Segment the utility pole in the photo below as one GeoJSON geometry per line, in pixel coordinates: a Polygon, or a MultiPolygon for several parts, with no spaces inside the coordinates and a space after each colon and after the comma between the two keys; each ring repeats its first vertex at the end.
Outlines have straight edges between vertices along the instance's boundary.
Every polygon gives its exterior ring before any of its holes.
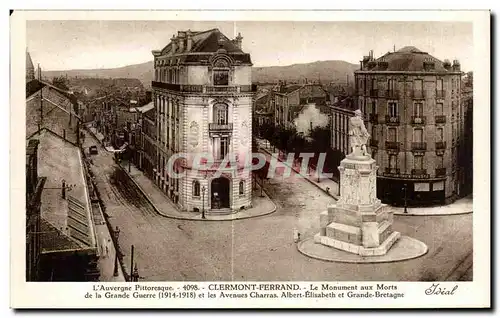
{"type": "Polygon", "coordinates": [[[134,261],[134,245],[131,245],[131,264],[130,268],[131,274],[131,278],[130,278],[132,282],[132,272],[134,261]]]}
{"type": "MultiPolygon", "coordinates": [[[[43,86],[40,90],[40,130],[43,126],[43,86]]],[[[38,63],[38,81],[41,82],[41,77],[40,66],[38,63]]]]}

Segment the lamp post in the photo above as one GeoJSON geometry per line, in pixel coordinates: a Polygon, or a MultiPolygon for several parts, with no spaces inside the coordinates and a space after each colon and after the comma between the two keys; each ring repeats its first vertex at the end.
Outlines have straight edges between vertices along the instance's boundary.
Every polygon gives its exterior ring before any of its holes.
{"type": "Polygon", "coordinates": [[[407,184],[405,183],[403,188],[404,190],[404,213],[408,213],[407,208],[407,184]]]}
{"type": "Polygon", "coordinates": [[[113,276],[118,276],[118,249],[117,251],[118,244],[118,240],[120,232],[120,230],[117,225],[114,231],[114,234],[116,242],[115,249],[115,259],[113,276]]]}
{"type": "Polygon", "coordinates": [[[203,219],[207,218],[205,216],[205,208],[204,204],[205,194],[206,189],[205,186],[202,186],[202,214],[202,219],[203,219]]]}

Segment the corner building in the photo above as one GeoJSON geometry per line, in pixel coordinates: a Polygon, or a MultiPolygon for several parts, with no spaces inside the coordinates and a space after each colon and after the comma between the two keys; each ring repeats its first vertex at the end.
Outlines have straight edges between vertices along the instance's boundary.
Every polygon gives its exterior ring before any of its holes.
{"type": "Polygon", "coordinates": [[[252,115],[252,104],[256,88],[251,81],[251,59],[249,54],[242,51],[242,38],[240,34],[234,39],[229,39],[216,28],[202,32],[188,31],[180,31],[171,38],[171,42],[161,50],[153,51],[154,61],[153,101],[155,106],[156,148],[157,157],[156,166],[153,170],[154,181],[182,210],[224,214],[231,213],[251,206],[252,186],[251,174],[244,174],[243,170],[246,158],[251,157],[252,115]],[[174,165],[174,172],[186,172],[182,178],[174,178],[167,173],[169,157],[179,153],[188,153],[188,158],[178,165],[174,165]],[[193,157],[199,153],[210,153],[216,163],[212,166],[203,170],[193,169],[193,157]],[[220,168],[221,163],[228,154],[234,154],[237,160],[237,165],[220,168]],[[216,176],[216,170],[223,169],[222,176],[216,176]]]}
{"type": "Polygon", "coordinates": [[[378,196],[384,203],[403,205],[406,197],[407,204],[416,206],[438,204],[446,204],[466,194],[464,190],[464,176],[467,172],[458,164],[459,149],[462,145],[465,112],[461,102],[461,79],[462,75],[459,62],[455,59],[452,64],[448,60],[442,61],[414,47],[405,47],[397,51],[389,52],[375,60],[372,50],[361,62],[360,70],[355,71],[357,107],[363,111],[367,128],[371,136],[370,145],[372,155],[379,165],[377,182],[378,196]]]}

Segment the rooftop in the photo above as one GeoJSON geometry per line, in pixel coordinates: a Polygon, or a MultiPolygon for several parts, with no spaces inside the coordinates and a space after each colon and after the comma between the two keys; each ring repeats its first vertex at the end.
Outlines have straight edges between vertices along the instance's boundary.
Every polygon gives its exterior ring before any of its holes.
{"type": "Polygon", "coordinates": [[[40,141],[38,153],[38,175],[47,177],[41,200],[41,215],[43,220],[42,225],[43,229],[41,234],[42,248],[42,253],[56,252],[64,250],[87,249],[96,247],[96,243],[86,178],[80,149],[71,143],[66,141],[56,134],[44,128],[36,138],[40,141]],[[72,189],[66,191],[66,199],[62,198],[62,180],[72,189]]]}
{"type": "MultiPolygon", "coordinates": [[[[394,52],[388,52],[376,59],[371,59],[372,56],[365,57],[363,64],[362,71],[404,71],[408,72],[419,71],[448,72],[460,72],[459,67],[457,71],[448,60],[444,62],[438,59],[426,52],[424,52],[413,46],[406,46],[394,52]]],[[[453,65],[459,65],[458,61],[454,61],[453,65]]]]}

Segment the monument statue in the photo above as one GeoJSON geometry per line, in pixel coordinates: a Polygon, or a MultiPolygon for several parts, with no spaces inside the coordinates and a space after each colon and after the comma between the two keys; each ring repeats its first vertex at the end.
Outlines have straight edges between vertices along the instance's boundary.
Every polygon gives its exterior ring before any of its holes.
{"type": "Polygon", "coordinates": [[[369,155],[366,148],[366,145],[370,136],[364,125],[361,109],[360,111],[359,109],[354,112],[355,116],[351,117],[349,121],[349,139],[350,145],[352,149],[351,155],[356,156],[365,156],[369,155]]]}

